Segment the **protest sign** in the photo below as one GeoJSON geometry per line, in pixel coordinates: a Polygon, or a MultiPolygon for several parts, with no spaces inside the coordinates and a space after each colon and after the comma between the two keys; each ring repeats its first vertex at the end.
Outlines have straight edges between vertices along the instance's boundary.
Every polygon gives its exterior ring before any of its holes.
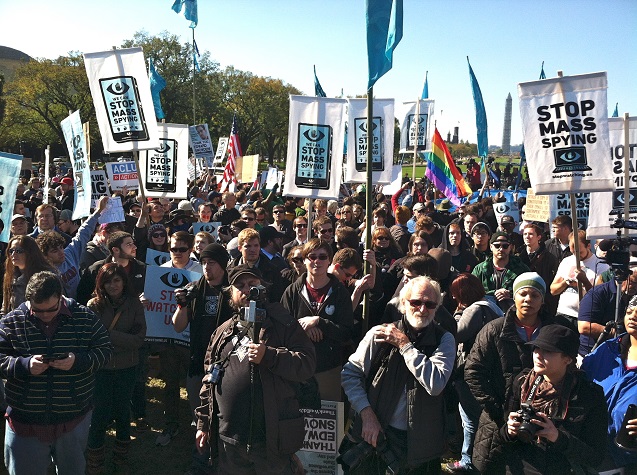
{"type": "Polygon", "coordinates": [[[527,189],[527,194],[525,206],[525,221],[542,222],[548,222],[550,211],[549,195],[536,195],[531,188],[527,189]]]}
{"type": "Polygon", "coordinates": [[[144,296],[148,301],[145,312],[147,328],[146,340],[152,342],[170,342],[184,346],[189,346],[190,336],[190,329],[189,325],[181,334],[176,332],[172,324],[172,317],[177,307],[174,294],[175,290],[183,287],[189,283],[199,279],[201,274],[181,269],[169,267],[159,267],[152,265],[147,266],[144,292],[144,296]]]}
{"type": "Polygon", "coordinates": [[[125,215],[120,195],[116,197],[111,197],[108,201],[106,207],[100,214],[98,220],[99,224],[111,223],[114,222],[119,223],[125,221],[125,215]]]}
{"type": "Polygon", "coordinates": [[[609,149],[607,97],[607,78],[605,72],[547,79],[517,84],[524,137],[524,143],[530,179],[536,194],[602,191],[610,190],[613,185],[612,163],[607,159],[609,149]]]}
{"type": "Polygon", "coordinates": [[[141,47],[123,49],[116,49],[84,54],[84,61],[104,149],[108,153],[154,149],[159,146],[159,137],[148,75],[141,47]]]}
{"type": "Polygon", "coordinates": [[[8,243],[10,238],[10,224],[13,213],[23,156],[21,155],[0,152],[0,242],[8,243]]]}
{"type": "Polygon", "coordinates": [[[336,461],[338,454],[338,448],[343,437],[344,417],[344,404],[340,402],[321,400],[321,409],[316,410],[304,408],[300,410],[304,416],[306,433],[302,449],[296,454],[302,462],[307,474],[335,475],[342,474],[342,469],[336,461]]]}
{"type": "Polygon", "coordinates": [[[285,175],[285,193],[290,196],[310,198],[338,199],[339,191],[341,185],[344,142],[344,133],[343,114],[346,100],[330,98],[291,95],[290,104],[287,156],[285,175]]]}
{"type": "Polygon", "coordinates": [[[274,185],[277,184],[278,180],[278,171],[276,167],[272,167],[268,169],[267,173],[266,184],[265,188],[269,190],[273,189],[274,185]]]}
{"type": "Polygon", "coordinates": [[[112,191],[119,191],[126,187],[129,191],[130,190],[139,188],[137,173],[137,168],[135,162],[131,161],[132,162],[110,162],[106,163],[106,171],[109,179],[110,185],[112,191]]]}
{"type": "MultiPolygon", "coordinates": [[[[374,116],[372,120],[372,160],[373,182],[380,184],[390,184],[393,161],[394,127],[394,99],[374,99],[373,108],[374,116]]],[[[348,117],[347,160],[345,182],[365,183],[367,179],[366,171],[367,167],[367,99],[348,99],[348,117]]]]}
{"type": "Polygon", "coordinates": [[[74,190],[74,206],[72,219],[76,220],[90,215],[91,201],[91,177],[85,137],[82,126],[79,111],[75,111],[61,122],[61,126],[70,158],[73,170],[74,190]]]}
{"type": "Polygon", "coordinates": [[[239,183],[252,183],[257,178],[258,172],[258,164],[261,156],[257,155],[245,155],[236,159],[235,175],[239,183]]]}
{"type": "Polygon", "coordinates": [[[50,180],[50,145],[45,150],[45,173],[44,182],[42,183],[43,193],[43,198],[42,202],[47,203],[50,201],[48,200],[51,181],[50,180]]]}
{"type": "Polygon", "coordinates": [[[213,235],[216,241],[218,235],[218,229],[222,224],[219,222],[210,222],[206,223],[200,222],[196,222],[192,224],[193,230],[193,234],[197,234],[199,232],[207,232],[213,235]]]}
{"type": "Polygon", "coordinates": [[[139,155],[139,165],[146,196],[150,197],[187,198],[187,180],[184,172],[187,170],[188,158],[188,125],[180,124],[158,123],[160,147],[152,150],[142,151],[139,155]]]}
{"type": "Polygon", "coordinates": [[[189,126],[189,142],[195,156],[195,157],[204,159],[207,165],[211,167],[213,162],[214,152],[209,133],[208,124],[199,124],[201,125],[189,126]]]}
{"type": "MultiPolygon", "coordinates": [[[[550,213],[549,220],[551,221],[559,215],[571,216],[571,212],[570,197],[568,193],[550,195],[550,213]]],[[[586,230],[588,225],[590,198],[590,193],[574,193],[578,226],[579,230],[586,230]]]]}
{"type": "Polygon", "coordinates": [[[91,186],[92,190],[91,199],[91,208],[96,209],[98,200],[102,196],[109,196],[108,184],[106,172],[103,170],[92,170],[91,173],[91,186]]]}
{"type": "Polygon", "coordinates": [[[417,112],[417,102],[413,101],[409,102],[404,102],[401,108],[400,118],[402,117],[400,129],[400,153],[413,153],[416,139],[416,132],[418,135],[418,141],[417,150],[422,151],[431,150],[431,138],[433,135],[434,99],[428,99],[424,100],[420,100],[420,106],[417,112]],[[418,126],[416,129],[416,117],[418,114],[418,126]]]}
{"type": "Polygon", "coordinates": [[[228,137],[221,137],[218,141],[217,151],[216,152],[213,163],[213,166],[217,168],[224,168],[224,162],[226,155],[228,147],[229,139],[228,137]]]}
{"type": "Polygon", "coordinates": [[[507,215],[513,217],[516,223],[520,223],[520,218],[519,207],[517,202],[503,202],[499,203],[493,203],[493,208],[496,218],[498,224],[500,223],[503,216],[507,215]]]}
{"type": "MultiPolygon", "coordinates": [[[[590,200],[590,213],[587,231],[587,236],[596,238],[615,237],[617,229],[611,228],[611,224],[619,217],[632,221],[637,221],[637,164],[635,160],[635,152],[637,148],[637,117],[630,117],[629,122],[629,213],[627,217],[624,213],[625,208],[624,187],[625,155],[624,144],[624,120],[620,118],[609,118],[610,157],[614,175],[614,186],[612,191],[591,193],[590,200]]],[[[637,231],[631,229],[628,235],[637,236],[637,231]]]]}
{"type": "Polygon", "coordinates": [[[169,261],[170,259],[170,252],[163,252],[148,248],[147,251],[145,263],[150,266],[160,266],[169,261]]]}

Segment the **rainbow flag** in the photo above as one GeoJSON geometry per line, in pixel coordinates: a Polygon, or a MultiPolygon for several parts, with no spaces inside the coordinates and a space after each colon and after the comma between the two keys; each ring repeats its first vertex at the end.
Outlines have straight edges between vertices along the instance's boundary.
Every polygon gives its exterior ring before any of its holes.
{"type": "Polygon", "coordinates": [[[426,154],[427,160],[427,167],[425,175],[434,185],[440,191],[457,207],[461,204],[459,198],[467,196],[473,192],[456,166],[446,145],[436,127],[432,141],[432,150],[426,154]]]}

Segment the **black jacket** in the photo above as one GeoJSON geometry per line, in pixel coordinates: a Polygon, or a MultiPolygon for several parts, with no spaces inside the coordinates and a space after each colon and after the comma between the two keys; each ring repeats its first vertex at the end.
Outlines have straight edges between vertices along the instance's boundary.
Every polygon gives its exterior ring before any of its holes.
{"type": "MultiPolygon", "coordinates": [[[[77,290],[77,301],[85,306],[95,289],[97,275],[101,267],[107,263],[112,261],[110,257],[96,262],[87,268],[83,273],[80,279],[77,290]]],[[[128,276],[129,277],[127,290],[128,294],[137,297],[144,291],[146,268],[146,264],[136,259],[130,261],[130,270],[128,276]]]]}

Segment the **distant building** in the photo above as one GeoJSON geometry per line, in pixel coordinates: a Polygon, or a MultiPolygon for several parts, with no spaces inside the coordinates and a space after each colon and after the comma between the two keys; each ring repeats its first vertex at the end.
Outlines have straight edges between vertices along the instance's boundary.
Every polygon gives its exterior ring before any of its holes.
{"type": "Polygon", "coordinates": [[[505,106],[504,125],[503,129],[502,150],[503,155],[511,155],[511,131],[512,109],[512,98],[510,92],[506,99],[505,106]]]}
{"type": "Polygon", "coordinates": [[[457,126],[455,127],[454,128],[454,134],[451,143],[454,144],[458,144],[459,142],[459,127],[457,126]]]}

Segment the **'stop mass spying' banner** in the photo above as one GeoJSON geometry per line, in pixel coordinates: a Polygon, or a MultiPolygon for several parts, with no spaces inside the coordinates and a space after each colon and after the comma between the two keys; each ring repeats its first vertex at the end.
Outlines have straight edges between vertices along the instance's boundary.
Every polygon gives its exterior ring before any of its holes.
{"type": "Polygon", "coordinates": [[[609,146],[607,95],[607,76],[605,72],[548,79],[518,84],[518,89],[526,155],[531,183],[536,194],[544,194],[610,190],[613,186],[612,162],[607,159],[609,146]]]}
{"type": "Polygon", "coordinates": [[[85,66],[96,113],[97,120],[105,151],[110,153],[154,149],[159,146],[159,138],[148,76],[146,70],[142,48],[129,48],[84,54],[85,66]]]}

